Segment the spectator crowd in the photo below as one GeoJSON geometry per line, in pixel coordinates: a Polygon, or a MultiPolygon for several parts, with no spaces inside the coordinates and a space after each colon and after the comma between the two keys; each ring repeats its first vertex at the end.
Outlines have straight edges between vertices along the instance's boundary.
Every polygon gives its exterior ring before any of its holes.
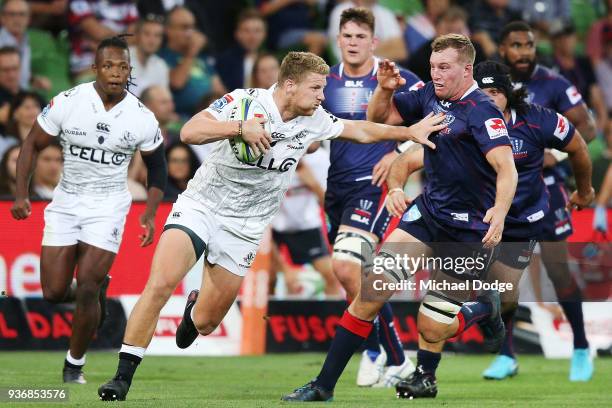
{"type": "MultiPolygon", "coordinates": [[[[511,20],[526,20],[536,29],[539,62],[559,72],[572,82],[584,97],[597,123],[599,138],[591,147],[597,178],[603,178],[612,149],[612,0],[543,0],[536,2],[521,0],[236,0],[224,2],[205,0],[3,0],[0,9],[0,198],[11,199],[15,190],[15,166],[21,143],[28,134],[37,116],[54,95],[77,84],[93,80],[92,65],[96,46],[102,38],[125,33],[129,34],[132,75],[129,91],[140,98],[158,119],[166,147],[169,181],[165,199],[175,200],[208,152],[208,146],[189,146],[181,143],[178,135],[182,123],[225,93],[236,88],[271,87],[276,81],[280,59],[290,50],[307,50],[322,56],[331,64],[338,63],[339,52],[336,42],[340,15],[346,8],[358,6],[371,8],[376,18],[377,56],[396,61],[426,81],[430,79],[428,63],[431,43],[437,35],[459,33],[470,36],[477,48],[477,62],[496,57],[500,30],[511,20]]],[[[62,171],[61,145],[50,145],[38,155],[31,194],[34,199],[50,200],[62,171]]],[[[130,165],[129,186],[135,200],[145,199],[146,171],[142,160],[137,154],[130,165]]]]}

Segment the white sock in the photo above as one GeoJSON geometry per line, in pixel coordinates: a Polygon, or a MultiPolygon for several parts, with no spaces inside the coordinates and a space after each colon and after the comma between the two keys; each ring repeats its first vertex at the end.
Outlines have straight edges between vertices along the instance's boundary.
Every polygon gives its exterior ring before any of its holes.
{"type": "Polygon", "coordinates": [[[131,354],[138,357],[142,359],[144,356],[146,349],[146,348],[134,346],[123,343],[121,348],[119,352],[122,353],[126,353],[131,354]]]}
{"type": "Polygon", "coordinates": [[[76,366],[81,366],[85,365],[86,357],[86,355],[83,355],[82,358],[78,359],[75,359],[75,358],[71,356],[70,351],[69,349],[66,356],[66,359],[68,362],[69,363],[76,366]]]}

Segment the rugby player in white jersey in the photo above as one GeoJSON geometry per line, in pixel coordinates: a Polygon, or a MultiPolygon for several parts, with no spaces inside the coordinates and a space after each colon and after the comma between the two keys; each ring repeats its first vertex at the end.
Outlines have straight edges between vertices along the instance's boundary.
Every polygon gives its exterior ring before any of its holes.
{"type": "Polygon", "coordinates": [[[201,289],[190,293],[182,321],[177,330],[176,341],[180,348],[189,347],[199,334],[208,335],[217,327],[236,298],[244,276],[251,265],[264,230],[276,213],[298,161],[312,142],[338,137],[360,143],[371,143],[383,140],[409,140],[434,146],[427,138],[430,133],[444,128],[442,115],[427,117],[410,128],[339,119],[325,111],[321,106],[329,68],[322,58],[309,53],[290,52],[284,59],[281,65],[278,83],[270,89],[238,89],[224,96],[189,120],[181,130],[181,141],[191,144],[215,143],[213,149],[177,201],[169,215],[154,256],[149,280],[128,321],[116,375],[97,390],[101,400],[125,400],[134,374],[152,337],[162,308],[185,275],[202,255],[206,256],[201,289]],[[257,99],[267,111],[268,117],[241,121],[232,119],[241,99],[249,96],[257,99]],[[247,164],[238,161],[227,140],[238,135],[257,153],[262,151],[266,154],[255,163],[247,164]],[[271,124],[271,135],[261,125],[268,120],[271,124]]]}
{"type": "Polygon", "coordinates": [[[72,322],[72,333],[63,371],[64,382],[85,383],[82,370],[88,345],[104,317],[105,290],[108,284],[108,274],[121,242],[125,220],[132,198],[127,189],[127,168],[133,154],[139,149],[148,170],[148,197],[145,211],[139,218],[145,232],[140,237],[142,247],[152,243],[154,234],[154,217],[165,187],[167,172],[161,134],[155,117],[138,99],[126,90],[131,68],[127,43],[120,36],[102,40],[97,50],[95,63],[92,67],[96,76],[96,81],[77,86],[54,97],[39,116],[23,145],[17,163],[17,182],[16,199],[11,210],[13,217],[19,220],[25,219],[32,213],[28,195],[28,186],[37,153],[59,138],[63,150],[64,168],[60,183],[54,192],[53,200],[44,211],[45,225],[40,262],[41,284],[44,298],[53,303],[76,301],[76,308],[72,322]],[[71,286],[76,268],[76,287],[71,286]]]}

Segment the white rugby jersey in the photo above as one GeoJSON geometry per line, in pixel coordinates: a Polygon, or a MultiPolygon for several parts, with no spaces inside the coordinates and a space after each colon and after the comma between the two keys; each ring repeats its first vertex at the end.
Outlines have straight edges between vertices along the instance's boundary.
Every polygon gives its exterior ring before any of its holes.
{"type": "Polygon", "coordinates": [[[38,123],[45,132],[54,136],[59,136],[63,151],[64,165],[60,186],[64,191],[87,193],[123,191],[127,189],[127,172],[130,161],[136,149],[146,152],[156,149],[163,141],[157,121],[154,116],[136,97],[129,93],[115,106],[107,112],[92,82],[79,85],[54,97],[39,115],[37,119],[38,123]]]}
{"type": "Polygon", "coordinates": [[[305,153],[308,146],[315,141],[336,138],[345,129],[342,121],[319,107],[311,117],[301,116],[284,123],[272,96],[272,89],[238,89],[212,103],[206,110],[218,120],[225,121],[232,119],[238,108],[238,101],[244,97],[253,97],[261,103],[269,115],[268,119],[271,126],[272,148],[255,163],[247,164],[240,162],[235,156],[227,139],[216,142],[213,150],[206,158],[183,194],[188,197],[198,201],[214,213],[226,217],[233,218],[236,234],[257,241],[265,228],[276,213],[294,172],[297,162],[305,153]]]}

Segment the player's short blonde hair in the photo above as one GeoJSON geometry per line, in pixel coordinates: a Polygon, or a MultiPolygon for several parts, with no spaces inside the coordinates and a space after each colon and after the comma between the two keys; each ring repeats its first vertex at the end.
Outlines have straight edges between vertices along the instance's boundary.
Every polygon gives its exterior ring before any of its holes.
{"type": "Polygon", "coordinates": [[[460,34],[446,34],[436,38],[431,45],[432,52],[439,52],[449,48],[455,49],[458,53],[461,60],[466,63],[473,65],[475,60],[475,49],[469,38],[460,34]]]}
{"type": "Polygon", "coordinates": [[[291,51],[283,59],[280,68],[278,80],[279,85],[281,85],[288,79],[290,79],[297,83],[301,82],[308,73],[315,73],[323,75],[329,75],[329,67],[325,61],[320,57],[312,53],[306,52],[299,52],[291,51]]]}

